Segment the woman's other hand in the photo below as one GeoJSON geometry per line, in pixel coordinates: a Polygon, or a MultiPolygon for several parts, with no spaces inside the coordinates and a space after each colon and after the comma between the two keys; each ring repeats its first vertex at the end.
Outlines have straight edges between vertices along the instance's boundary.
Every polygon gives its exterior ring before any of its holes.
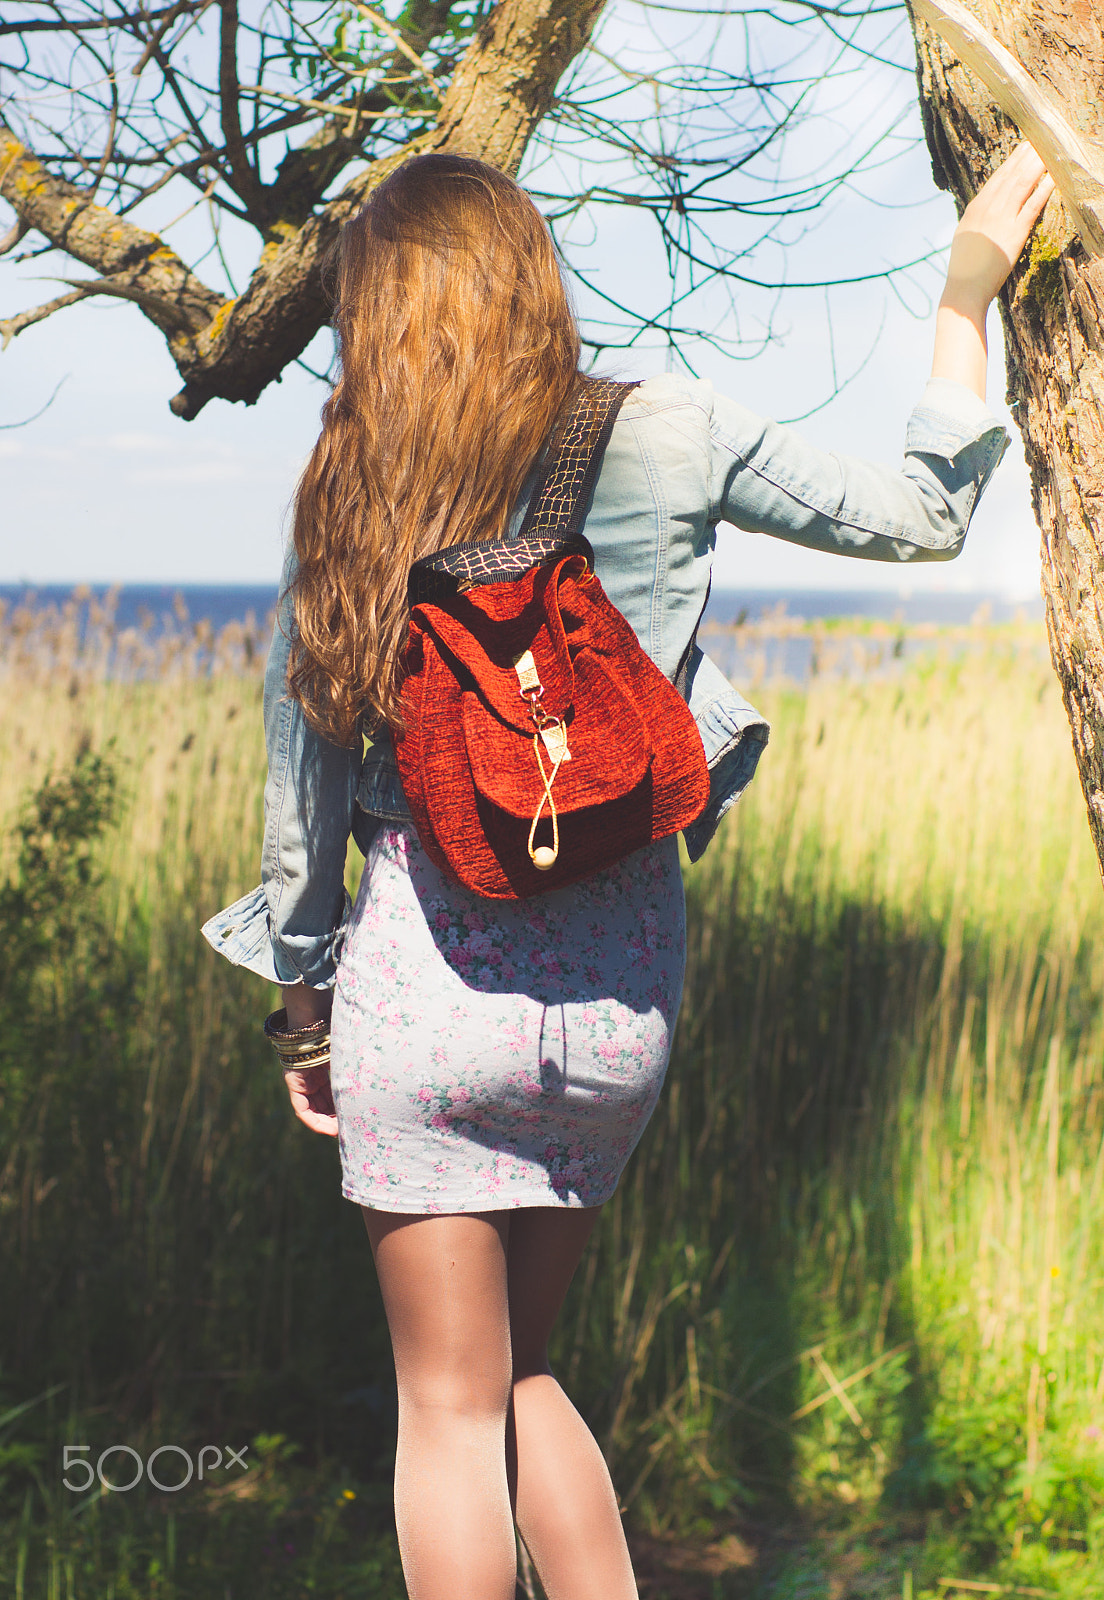
{"type": "Polygon", "coordinates": [[[328,1063],[305,1069],[291,1069],[284,1074],[294,1114],[313,1131],[330,1136],[337,1136],[338,1128],[330,1080],[328,1063]]]}
{"type": "MultiPolygon", "coordinates": [[[[284,1074],[294,1114],[313,1131],[334,1137],[338,1132],[328,1064],[304,1069],[291,1069],[284,1074]]],[[[308,1026],[321,1018],[329,1019],[332,1006],[332,990],[312,989],[303,984],[283,986],[281,993],[287,1016],[288,1029],[294,1030],[308,1026]]]]}
{"type": "Polygon", "coordinates": [[[1008,276],[1055,186],[1043,163],[1031,145],[1025,142],[996,170],[965,209],[953,236],[946,284],[938,309],[932,375],[961,382],[984,399],[987,367],[985,323],[989,305],[1008,276]]]}

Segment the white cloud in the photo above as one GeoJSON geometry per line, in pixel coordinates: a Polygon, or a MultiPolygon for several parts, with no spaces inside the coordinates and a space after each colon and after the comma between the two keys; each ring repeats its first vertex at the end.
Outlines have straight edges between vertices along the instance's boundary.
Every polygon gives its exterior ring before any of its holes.
{"type": "Polygon", "coordinates": [[[172,453],[179,454],[186,448],[184,441],[159,434],[136,432],[122,432],[100,437],[93,436],[80,441],[85,448],[116,451],[128,454],[172,453]]]}
{"type": "Polygon", "coordinates": [[[237,461],[228,459],[195,458],[157,466],[143,467],[124,472],[121,481],[137,485],[195,485],[236,481],[248,479],[263,479],[267,476],[261,463],[237,461]]]}

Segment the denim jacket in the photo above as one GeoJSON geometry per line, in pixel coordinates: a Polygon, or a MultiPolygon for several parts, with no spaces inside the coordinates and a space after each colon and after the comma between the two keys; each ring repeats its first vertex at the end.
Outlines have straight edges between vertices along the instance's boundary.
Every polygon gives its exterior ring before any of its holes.
{"type": "MultiPolygon", "coordinates": [[[[960,551],[976,501],[1008,445],[1008,434],[976,395],[953,380],[930,380],[908,422],[903,466],[897,469],[820,450],[789,428],[763,419],[702,381],[666,374],[649,379],[631,392],[618,415],[582,527],[594,550],[596,574],[654,662],[673,680],[693,638],[707,599],[718,523],[725,522],[824,551],[892,563],[951,559],[960,551]]],[[[286,589],[295,566],[289,549],[265,679],[264,716],[268,761],[260,886],[208,921],[202,932],[219,953],[275,983],[332,987],[351,906],[343,883],[349,834],[365,854],[381,821],[410,822],[390,740],[383,738],[362,751],[336,747],[313,732],[285,685],[292,612],[286,589]]],[[[695,644],[691,650],[686,694],[706,749],[712,787],[706,809],[684,835],[691,860],[699,859],[722,817],[748,785],[768,736],[768,725],[695,644]]],[[[516,532],[538,475],[536,467],[519,500],[511,530],[516,532]]]]}

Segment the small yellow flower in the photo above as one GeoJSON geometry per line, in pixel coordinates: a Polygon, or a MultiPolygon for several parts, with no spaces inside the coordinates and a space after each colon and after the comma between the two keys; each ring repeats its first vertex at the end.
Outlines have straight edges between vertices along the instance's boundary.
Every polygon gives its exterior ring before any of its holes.
{"type": "Polygon", "coordinates": [[[1056,1265],[1051,1267],[1051,1277],[1056,1278],[1060,1276],[1060,1267],[1056,1265]]]}
{"type": "Polygon", "coordinates": [[[349,1489],[345,1489],[343,1492],[343,1496],[345,1500],[351,1500],[356,1499],[355,1492],[349,1489]]]}

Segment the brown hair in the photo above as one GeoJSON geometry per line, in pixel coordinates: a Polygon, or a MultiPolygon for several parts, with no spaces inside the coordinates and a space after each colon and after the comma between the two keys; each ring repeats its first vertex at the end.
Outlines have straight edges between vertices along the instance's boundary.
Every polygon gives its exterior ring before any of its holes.
{"type": "Polygon", "coordinates": [[[521,489],[578,374],[579,338],[549,231],[530,198],[507,175],[475,159],[430,153],[410,160],[393,172],[345,227],[340,244],[335,317],[341,373],[322,413],[322,431],[297,490],[293,530],[299,570],[291,585],[297,629],[292,639],[287,683],[314,728],[334,743],[355,746],[359,726],[400,725],[401,656],[408,622],[406,587],[411,562],[456,542],[502,538],[521,489]]]}

